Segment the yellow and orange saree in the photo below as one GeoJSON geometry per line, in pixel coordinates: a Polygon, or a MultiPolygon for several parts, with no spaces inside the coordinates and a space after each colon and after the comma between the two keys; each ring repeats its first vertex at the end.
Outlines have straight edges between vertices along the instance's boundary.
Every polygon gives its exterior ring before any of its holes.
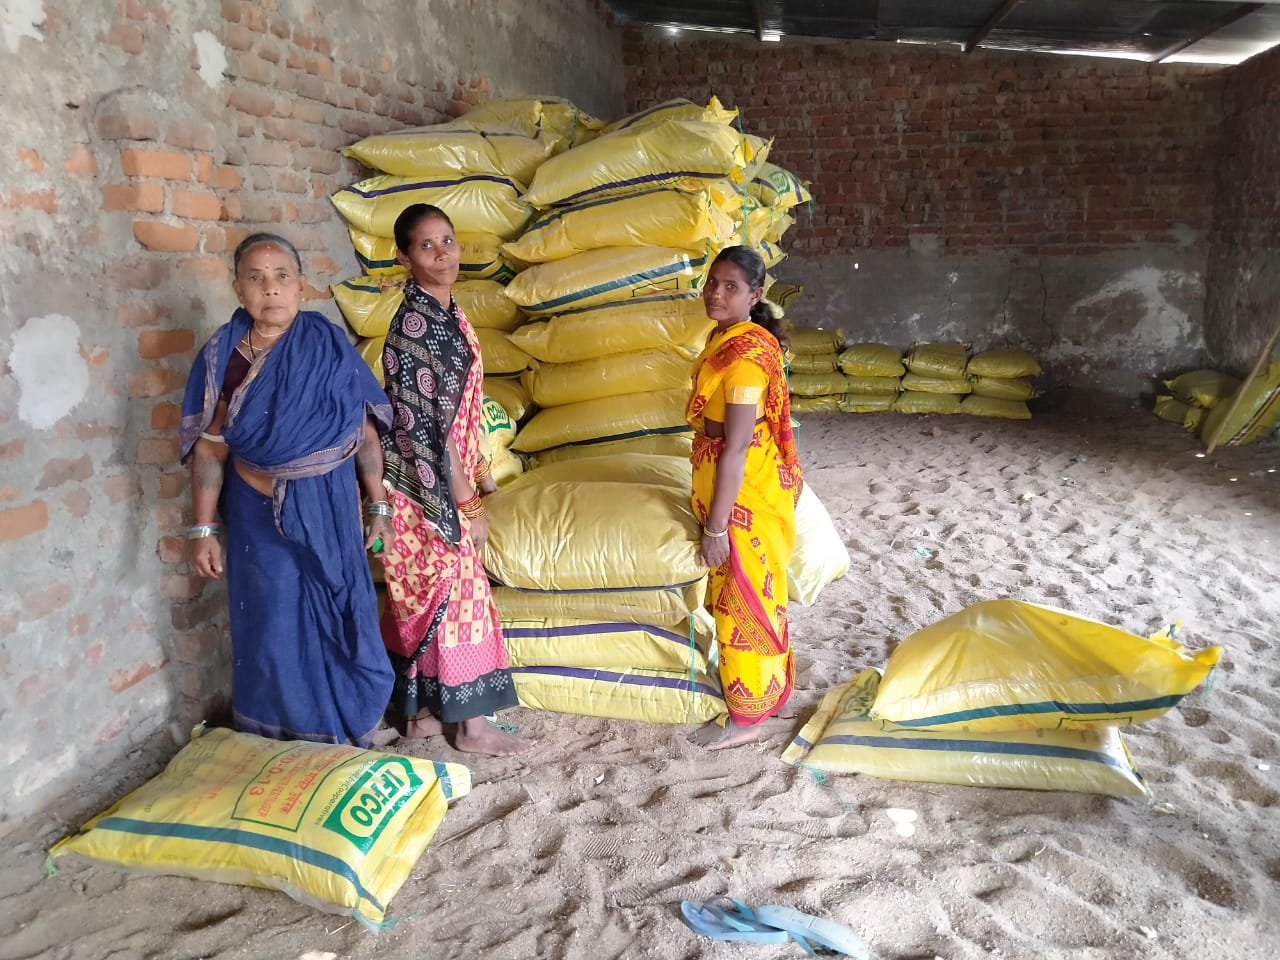
{"type": "Polygon", "coordinates": [[[692,394],[686,414],[695,434],[691,457],[693,472],[692,504],[699,521],[705,524],[714,492],[717,465],[724,449],[724,439],[705,436],[707,413],[723,409],[726,380],[745,363],[763,370],[768,382],[763,395],[763,416],[758,419],[746,455],[745,476],[728,524],[730,559],[710,574],[711,609],[716,622],[722,686],[731,721],[740,726],[753,725],[778,712],[790,695],[795,677],[787,624],[787,568],[795,544],[795,504],[803,484],[792,428],[781,348],[771,334],[748,320],[714,334],[694,367],[692,394]]]}

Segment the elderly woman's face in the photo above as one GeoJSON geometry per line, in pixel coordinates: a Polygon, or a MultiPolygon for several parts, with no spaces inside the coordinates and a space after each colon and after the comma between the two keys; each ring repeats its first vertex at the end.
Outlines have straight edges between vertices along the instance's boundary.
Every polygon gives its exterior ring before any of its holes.
{"type": "Polygon", "coordinates": [[[266,327],[286,325],[297,315],[302,302],[303,282],[291,254],[273,244],[262,244],[247,251],[242,258],[234,288],[241,304],[253,318],[255,323],[266,327]]]}

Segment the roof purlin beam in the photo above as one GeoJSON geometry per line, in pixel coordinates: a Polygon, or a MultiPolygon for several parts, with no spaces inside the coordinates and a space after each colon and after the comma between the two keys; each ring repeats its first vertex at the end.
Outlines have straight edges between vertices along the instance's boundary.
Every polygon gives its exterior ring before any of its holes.
{"type": "Polygon", "coordinates": [[[987,19],[962,45],[962,51],[967,54],[977,47],[996,26],[1010,13],[1021,0],[1004,0],[1000,5],[987,19]]]}
{"type": "Polygon", "coordinates": [[[1151,57],[1149,61],[1159,63],[1240,20],[1265,6],[1265,3],[1241,3],[1223,16],[1205,25],[1202,29],[1185,40],[1181,40],[1151,57]]]}
{"type": "Polygon", "coordinates": [[[756,30],[757,39],[763,42],[765,32],[781,34],[782,22],[781,3],[777,0],[753,0],[752,4],[756,30]]]}

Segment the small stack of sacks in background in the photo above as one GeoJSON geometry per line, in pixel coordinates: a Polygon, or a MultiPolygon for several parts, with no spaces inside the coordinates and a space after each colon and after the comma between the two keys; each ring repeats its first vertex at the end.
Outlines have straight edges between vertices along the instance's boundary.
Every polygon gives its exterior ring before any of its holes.
{"type": "Polygon", "coordinates": [[[1276,361],[1244,383],[1227,374],[1207,369],[1189,371],[1164,382],[1170,393],[1156,396],[1154,411],[1157,417],[1180,425],[1189,432],[1198,433],[1206,446],[1247,445],[1269,434],[1280,421],[1280,361],[1276,361]]]}
{"type": "Polygon", "coordinates": [[[913,344],[904,357],[900,349],[881,343],[855,343],[844,347],[842,331],[798,330],[793,334],[790,382],[793,413],[830,412],[882,412],[964,414],[1012,419],[1031,419],[1026,401],[1036,394],[1030,378],[1042,372],[1034,356],[1022,350],[990,350],[969,357],[970,343],[929,342],[913,344]]]}

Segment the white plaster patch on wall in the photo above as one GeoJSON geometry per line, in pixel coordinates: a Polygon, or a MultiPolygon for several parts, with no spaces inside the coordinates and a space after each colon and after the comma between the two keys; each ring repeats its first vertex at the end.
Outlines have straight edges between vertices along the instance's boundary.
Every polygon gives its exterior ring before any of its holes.
{"type": "Polygon", "coordinates": [[[225,47],[211,31],[202,30],[194,32],[193,37],[199,66],[198,71],[201,78],[210,88],[217,88],[223,80],[223,75],[228,65],[225,47]]]}
{"type": "Polygon", "coordinates": [[[18,416],[23,422],[36,429],[47,429],[69,413],[87,394],[89,383],[89,369],[79,350],[79,327],[71,318],[55,314],[30,319],[14,334],[9,366],[19,386],[18,416]]]}
{"type": "Polygon", "coordinates": [[[1077,342],[1089,345],[1095,355],[1099,349],[1125,351],[1141,349],[1160,351],[1177,348],[1184,344],[1198,342],[1199,337],[1186,310],[1168,298],[1169,293],[1200,282],[1196,275],[1150,267],[1139,267],[1106,284],[1094,293],[1077,301],[1068,308],[1066,315],[1076,333],[1077,342]],[[1141,311],[1126,329],[1119,331],[1115,329],[1116,317],[1110,305],[1123,299],[1127,308],[1135,296],[1141,304],[1141,311]],[[1089,327],[1098,338],[1090,343],[1089,327]],[[1113,340],[1112,344],[1104,344],[1103,340],[1113,340]]]}
{"type": "Polygon", "coordinates": [[[11,52],[16,52],[21,39],[26,36],[42,42],[43,36],[38,27],[47,19],[41,0],[0,0],[0,28],[3,32],[5,44],[11,52]]]}

